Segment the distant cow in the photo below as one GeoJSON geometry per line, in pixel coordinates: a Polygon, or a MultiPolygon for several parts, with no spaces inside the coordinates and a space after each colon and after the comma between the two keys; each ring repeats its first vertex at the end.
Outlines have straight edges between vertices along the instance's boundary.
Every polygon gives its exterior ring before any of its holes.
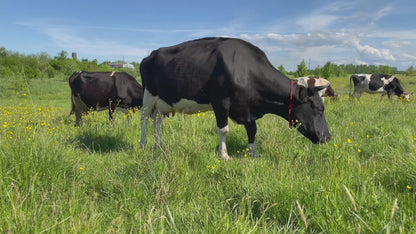
{"type": "Polygon", "coordinates": [[[319,91],[318,90],[319,95],[322,99],[322,101],[324,101],[324,97],[339,97],[339,94],[335,93],[335,92],[331,86],[329,81],[323,78],[318,77],[314,77],[310,76],[311,77],[301,77],[294,79],[298,82],[296,83],[305,87],[325,86],[325,88],[319,91]]]}
{"type": "Polygon", "coordinates": [[[118,108],[127,114],[128,113],[127,109],[134,108],[140,108],[142,104],[143,92],[143,88],[134,77],[125,72],[87,72],[83,71],[73,73],[69,79],[69,83],[71,90],[71,95],[72,107],[71,114],[75,113],[76,117],[76,125],[79,126],[82,119],[82,114],[91,109],[96,110],[100,110],[109,109],[109,118],[112,119],[114,111],[118,108]]]}
{"type": "Polygon", "coordinates": [[[248,136],[249,148],[254,156],[256,152],[255,137],[257,131],[256,120],[269,112],[278,115],[289,121],[290,127],[293,120],[298,120],[298,130],[314,143],[322,143],[331,139],[324,113],[324,105],[317,92],[324,87],[306,88],[296,84],[273,67],[262,50],[245,41],[231,38],[205,38],[186,42],[175,46],[162,48],[152,52],[148,57],[143,59],[140,68],[144,88],[144,92],[141,122],[142,126],[141,143],[142,148],[147,144],[146,131],[149,117],[153,113],[155,129],[155,143],[159,145],[162,126],[162,115],[175,112],[186,113],[192,113],[214,109],[219,136],[219,153],[221,158],[229,159],[226,146],[226,137],[229,131],[228,117],[237,123],[244,125],[248,136]]]}
{"type": "Polygon", "coordinates": [[[399,81],[395,76],[378,74],[355,74],[350,77],[350,96],[354,97],[359,92],[358,100],[360,98],[363,92],[372,93],[382,93],[383,95],[387,94],[391,102],[393,93],[399,97],[403,97],[407,100],[409,100],[410,96],[409,94],[405,92],[401,85],[399,81]],[[354,92],[351,96],[352,87],[352,83],[354,86],[354,92]]]}

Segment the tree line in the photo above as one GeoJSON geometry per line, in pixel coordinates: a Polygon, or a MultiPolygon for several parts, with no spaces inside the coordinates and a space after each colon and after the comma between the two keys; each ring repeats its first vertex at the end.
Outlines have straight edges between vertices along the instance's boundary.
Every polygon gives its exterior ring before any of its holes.
{"type": "Polygon", "coordinates": [[[328,62],[322,67],[318,66],[314,69],[308,69],[304,60],[297,66],[297,70],[294,72],[287,72],[282,64],[278,69],[285,75],[290,75],[295,77],[312,76],[322,77],[328,79],[332,77],[345,77],[351,74],[371,74],[404,75],[416,75],[415,69],[413,66],[409,67],[406,71],[400,71],[395,67],[391,67],[388,65],[375,65],[359,64],[361,65],[347,64],[348,65],[341,64],[339,65],[328,62]]]}
{"type": "MultiPolygon", "coordinates": [[[[75,58],[69,58],[67,52],[63,50],[53,58],[45,52],[35,55],[27,55],[7,50],[3,47],[0,47],[0,78],[26,78],[30,79],[35,78],[48,78],[61,77],[66,80],[74,71],[99,71],[103,72],[114,71],[125,71],[137,78],[140,76],[139,69],[140,64],[136,62],[131,63],[135,68],[121,68],[113,69],[109,66],[110,60],[100,63],[95,59],[91,61],[85,59],[79,60],[75,58]]],[[[413,66],[409,67],[406,71],[400,71],[395,67],[391,67],[388,65],[373,65],[335,64],[328,62],[322,67],[318,66],[314,69],[308,68],[304,60],[297,66],[297,70],[293,72],[286,71],[283,65],[277,67],[282,73],[293,77],[312,76],[322,77],[328,79],[332,77],[346,77],[350,74],[378,74],[403,75],[416,75],[416,72],[413,66]]],[[[123,61],[116,61],[115,63],[123,61]]]]}
{"type": "Polygon", "coordinates": [[[79,60],[75,58],[69,58],[67,52],[63,50],[54,57],[53,58],[48,54],[43,52],[35,55],[27,55],[7,50],[3,47],[0,47],[0,78],[25,78],[29,79],[38,78],[42,79],[47,78],[61,77],[61,78],[66,79],[73,73],[77,71],[98,71],[102,72],[117,71],[125,71],[138,78],[139,76],[139,63],[131,63],[135,68],[120,68],[112,69],[109,64],[112,63],[122,63],[122,61],[117,61],[113,62],[107,61],[100,63],[95,59],[91,61],[85,59],[79,60]]]}

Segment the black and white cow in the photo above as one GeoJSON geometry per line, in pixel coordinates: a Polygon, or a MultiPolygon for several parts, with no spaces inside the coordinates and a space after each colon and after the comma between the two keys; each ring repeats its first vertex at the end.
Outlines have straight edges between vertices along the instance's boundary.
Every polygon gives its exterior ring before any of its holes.
{"type": "Polygon", "coordinates": [[[393,93],[399,97],[403,97],[407,100],[409,100],[410,96],[409,94],[405,92],[401,85],[399,81],[395,76],[379,74],[355,74],[350,77],[350,91],[349,93],[352,98],[358,93],[359,94],[358,99],[360,98],[363,92],[372,93],[382,93],[383,95],[387,94],[391,102],[393,93]],[[351,95],[352,87],[352,83],[354,86],[354,93],[351,95]]]}
{"type": "Polygon", "coordinates": [[[143,88],[134,77],[125,72],[87,72],[83,71],[73,73],[69,79],[69,83],[71,90],[71,95],[72,107],[71,114],[75,113],[76,117],[76,125],[79,126],[82,120],[82,114],[87,112],[91,109],[96,110],[100,110],[109,109],[109,118],[112,119],[114,112],[117,108],[128,114],[127,109],[136,108],[134,107],[140,108],[142,104],[143,94],[143,88]]]}
{"type": "Polygon", "coordinates": [[[323,78],[310,76],[308,77],[300,77],[295,79],[297,83],[298,84],[303,86],[306,87],[325,86],[322,90],[318,91],[319,95],[322,99],[323,102],[325,97],[333,97],[338,98],[340,94],[335,93],[335,92],[331,85],[329,81],[323,78]]]}
{"type": "Polygon", "coordinates": [[[206,38],[186,42],[170,47],[161,48],[152,52],[148,57],[143,59],[140,69],[143,82],[144,92],[141,122],[141,146],[143,147],[147,144],[146,133],[149,115],[153,114],[155,129],[155,143],[160,144],[163,114],[178,112],[183,113],[192,113],[214,109],[219,135],[219,156],[224,159],[229,159],[226,146],[226,137],[229,131],[228,117],[239,124],[243,124],[247,132],[249,145],[252,155],[256,154],[255,136],[257,131],[256,120],[269,112],[278,115],[289,121],[290,127],[293,120],[297,120],[302,123],[297,125],[300,132],[314,143],[323,143],[330,140],[330,134],[324,113],[324,106],[317,92],[324,87],[308,88],[295,84],[271,65],[263,51],[246,41],[230,38],[206,38]]]}

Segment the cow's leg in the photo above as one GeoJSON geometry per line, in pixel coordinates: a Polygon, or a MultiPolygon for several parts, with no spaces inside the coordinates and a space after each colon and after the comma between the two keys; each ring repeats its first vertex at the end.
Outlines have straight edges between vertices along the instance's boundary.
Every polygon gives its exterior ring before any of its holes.
{"type": "Polygon", "coordinates": [[[108,104],[109,115],[109,119],[111,122],[114,118],[113,115],[116,109],[118,104],[115,102],[113,102],[110,98],[108,104]]]}
{"type": "Polygon", "coordinates": [[[219,146],[218,153],[220,157],[221,158],[225,160],[229,160],[230,158],[227,151],[226,142],[226,138],[229,132],[228,119],[228,113],[229,113],[228,109],[221,105],[217,106],[218,105],[213,104],[214,113],[215,113],[218,131],[219,137],[219,146]]]}
{"type": "Polygon", "coordinates": [[[218,152],[220,157],[225,160],[229,160],[230,158],[227,151],[226,142],[226,138],[229,132],[229,128],[228,123],[225,127],[221,128],[218,127],[219,139],[219,147],[218,152]]]}
{"type": "Polygon", "coordinates": [[[391,103],[393,100],[393,94],[389,92],[387,94],[390,101],[391,103]]]}
{"type": "Polygon", "coordinates": [[[80,126],[82,121],[82,114],[83,114],[81,110],[79,109],[75,109],[76,124],[74,125],[79,126],[80,126]]]}
{"type": "Polygon", "coordinates": [[[82,114],[87,110],[85,105],[82,101],[80,97],[75,95],[72,95],[72,99],[73,111],[75,113],[76,121],[75,126],[80,126],[82,121],[82,114]]]}
{"type": "Polygon", "coordinates": [[[141,136],[140,145],[143,149],[146,146],[147,142],[147,127],[149,118],[153,112],[154,108],[157,98],[153,96],[145,89],[143,97],[143,106],[140,111],[141,111],[141,136]]]}
{"type": "Polygon", "coordinates": [[[248,142],[249,156],[257,156],[257,151],[255,141],[255,137],[257,130],[256,122],[254,121],[250,121],[252,122],[247,123],[244,125],[247,133],[248,138],[248,142]]]}
{"type": "Polygon", "coordinates": [[[154,121],[155,139],[155,146],[159,146],[160,147],[162,146],[161,137],[162,130],[163,126],[163,117],[161,113],[157,110],[155,110],[152,115],[153,115],[152,117],[154,121]]]}

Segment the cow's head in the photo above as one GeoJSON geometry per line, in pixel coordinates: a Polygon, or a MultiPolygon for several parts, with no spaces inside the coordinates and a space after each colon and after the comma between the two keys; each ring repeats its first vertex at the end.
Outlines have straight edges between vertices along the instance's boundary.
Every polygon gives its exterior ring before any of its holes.
{"type": "Polygon", "coordinates": [[[406,93],[408,92],[403,92],[400,97],[401,98],[405,99],[405,101],[409,101],[410,99],[410,94],[406,93]]]}
{"type": "Polygon", "coordinates": [[[291,113],[291,119],[295,121],[295,125],[302,134],[309,139],[314,143],[323,143],[329,141],[331,137],[328,127],[326,119],[324,113],[324,105],[318,93],[318,91],[326,87],[326,86],[311,87],[307,88],[297,85],[294,88],[294,106],[291,113]]]}

